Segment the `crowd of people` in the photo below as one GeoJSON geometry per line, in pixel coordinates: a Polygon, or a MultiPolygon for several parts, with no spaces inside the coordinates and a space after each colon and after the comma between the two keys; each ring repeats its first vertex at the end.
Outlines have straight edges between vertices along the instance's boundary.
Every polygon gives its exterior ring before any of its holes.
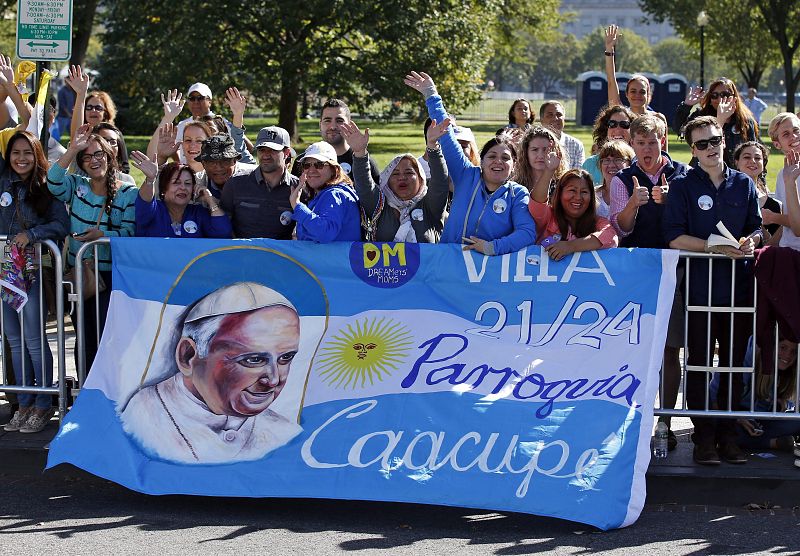
{"type": "MultiPolygon", "coordinates": [[[[774,264],[797,264],[800,248],[800,207],[797,180],[800,175],[800,119],[792,113],[779,113],[769,124],[770,139],[786,158],[772,196],[765,170],[769,150],[759,141],[758,114],[754,114],[732,80],[720,77],[705,90],[691,87],[673,123],[692,151],[688,166],[669,156],[667,118],[648,108],[653,92],[647,77],[637,73],[627,82],[624,106],[617,86],[609,86],[608,105],[597,116],[589,146],[564,131],[565,109],[558,101],[543,101],[537,112],[529,100],[519,98],[510,105],[507,124],[479,149],[471,130],[455,124],[430,75],[410,71],[403,81],[422,95],[428,112],[424,154],[400,153],[380,172],[369,152],[370,130],[358,127],[344,101],[329,98],[320,108],[320,139],[299,154],[292,148],[290,133],[276,125],[262,128],[251,143],[243,124],[247,98],[236,88],[228,88],[224,99],[232,114],[230,121],[212,111],[212,90],[203,82],[191,85],[186,96],[174,89],[161,96],[164,113],[145,152],[127,152],[122,132],[114,124],[116,109],[109,94],[91,89],[89,76],[79,67],[72,67],[67,78],[67,93],[59,92],[59,116],[59,126],[71,139],[50,166],[37,138],[23,131],[28,115],[20,108],[20,125],[0,132],[3,168],[0,180],[0,218],[12,248],[26,254],[38,240],[67,241],[67,268],[84,263],[75,259],[82,244],[102,237],[267,238],[318,242],[359,241],[450,243],[493,257],[538,244],[556,261],[576,252],[619,247],[668,248],[727,256],[691,262],[689,285],[684,284],[686,269],[681,265],[663,358],[661,406],[675,407],[681,380],[680,351],[687,337],[687,365],[711,367],[716,352],[721,367],[738,367],[772,350],[753,345],[753,317],[737,312],[685,312],[685,305],[734,307],[752,304],[753,253],[767,244],[780,256],[774,264]],[[711,237],[721,232],[720,223],[735,240],[722,244],[711,237]],[[130,165],[145,175],[142,184],[132,183],[130,165]],[[175,124],[187,102],[191,116],[175,124]]],[[[793,373],[766,370],[745,385],[741,373],[723,373],[707,398],[707,373],[687,372],[686,393],[689,409],[747,409],[751,399],[787,410],[795,405],[793,373]],[[777,375],[778,400],[764,384],[777,375]]],[[[4,321],[17,383],[49,384],[52,355],[38,330],[20,331],[14,311],[3,302],[4,321]]],[[[694,459],[700,464],[742,463],[741,434],[758,429],[751,421],[695,418],[694,459]]],[[[84,312],[87,369],[92,364],[107,311],[112,278],[110,249],[99,246],[94,263],[105,286],[84,312]]],[[[19,408],[5,431],[36,432],[53,415],[49,396],[19,394],[19,408]]],[[[779,361],[771,361],[778,371],[796,368],[798,319],[774,307],[782,322],[779,361]]],[[[616,85],[614,57],[618,29],[613,25],[606,31],[605,60],[610,84],[616,85]]],[[[23,310],[26,325],[35,322],[41,301],[34,283],[23,310]]],[[[17,104],[9,60],[0,60],[0,85],[17,104]]],[[[800,430],[795,421],[779,430],[784,448],[800,430]]],[[[670,450],[678,443],[669,431],[670,450]]]]}

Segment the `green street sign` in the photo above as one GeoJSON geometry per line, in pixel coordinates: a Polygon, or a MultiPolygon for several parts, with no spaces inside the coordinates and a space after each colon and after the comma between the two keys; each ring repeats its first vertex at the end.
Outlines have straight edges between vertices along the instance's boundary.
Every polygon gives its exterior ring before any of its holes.
{"type": "Polygon", "coordinates": [[[56,61],[67,60],[71,57],[72,39],[72,0],[18,0],[16,53],[19,59],[42,61],[56,61]]]}

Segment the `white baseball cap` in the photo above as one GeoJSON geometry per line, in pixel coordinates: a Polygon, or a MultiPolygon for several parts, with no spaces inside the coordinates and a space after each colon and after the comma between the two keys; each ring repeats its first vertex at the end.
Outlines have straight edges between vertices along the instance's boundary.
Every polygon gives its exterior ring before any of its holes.
{"type": "Polygon", "coordinates": [[[203,83],[197,82],[190,86],[188,91],[187,96],[191,95],[192,92],[197,92],[201,94],[201,95],[210,99],[213,98],[212,93],[210,89],[207,85],[203,83]]]}
{"type": "Polygon", "coordinates": [[[323,140],[310,145],[302,155],[299,161],[301,162],[307,158],[310,158],[329,163],[333,165],[339,165],[336,152],[333,146],[323,140]]]}
{"type": "Polygon", "coordinates": [[[466,141],[475,142],[475,138],[473,133],[471,129],[467,127],[458,126],[454,126],[454,131],[456,139],[460,141],[466,141]]]}

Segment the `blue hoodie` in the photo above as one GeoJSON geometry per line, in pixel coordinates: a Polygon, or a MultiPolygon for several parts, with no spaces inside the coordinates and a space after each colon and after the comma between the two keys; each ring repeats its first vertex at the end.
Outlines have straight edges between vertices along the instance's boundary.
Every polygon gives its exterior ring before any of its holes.
{"type": "Polygon", "coordinates": [[[320,243],[327,243],[337,241],[361,241],[360,212],[358,199],[353,189],[343,183],[322,189],[307,205],[301,202],[297,204],[294,210],[294,218],[297,222],[296,234],[298,240],[305,240],[320,243]]]}
{"type": "MultiPolygon", "coordinates": [[[[510,180],[491,193],[486,190],[481,175],[481,169],[475,166],[467,159],[455,137],[452,125],[447,134],[439,140],[454,187],[454,192],[450,213],[442,234],[441,243],[462,243],[462,237],[475,236],[491,243],[495,256],[517,251],[536,242],[535,223],[528,209],[529,193],[525,187],[510,180]]],[[[425,100],[430,118],[440,122],[448,117],[440,96],[434,95],[425,100]]]]}

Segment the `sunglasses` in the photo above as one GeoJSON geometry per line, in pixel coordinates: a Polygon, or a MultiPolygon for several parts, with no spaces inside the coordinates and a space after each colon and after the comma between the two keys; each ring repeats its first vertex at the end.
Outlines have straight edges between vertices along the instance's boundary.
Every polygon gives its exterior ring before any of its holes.
{"type": "Polygon", "coordinates": [[[309,170],[312,166],[316,169],[321,171],[324,167],[328,165],[328,163],[320,161],[315,161],[313,162],[304,162],[302,165],[303,170],[309,170]]]}
{"type": "Polygon", "coordinates": [[[608,128],[611,129],[615,129],[613,128],[619,127],[622,129],[629,129],[631,125],[631,122],[627,120],[621,121],[609,120],[608,124],[608,128]]]}
{"type": "Polygon", "coordinates": [[[106,108],[102,105],[98,105],[86,104],[85,106],[85,110],[87,111],[91,111],[104,112],[106,108]]]}
{"type": "Polygon", "coordinates": [[[207,97],[201,96],[188,96],[188,101],[193,102],[199,102],[205,99],[207,97]]]}
{"type": "Polygon", "coordinates": [[[709,95],[710,99],[715,100],[719,99],[720,98],[730,98],[734,96],[735,95],[731,92],[725,91],[721,92],[714,92],[709,95]]]}
{"type": "Polygon", "coordinates": [[[723,136],[715,136],[708,139],[702,140],[697,141],[692,144],[692,147],[702,151],[706,150],[710,146],[708,145],[715,147],[720,145],[723,139],[723,136]]]}

